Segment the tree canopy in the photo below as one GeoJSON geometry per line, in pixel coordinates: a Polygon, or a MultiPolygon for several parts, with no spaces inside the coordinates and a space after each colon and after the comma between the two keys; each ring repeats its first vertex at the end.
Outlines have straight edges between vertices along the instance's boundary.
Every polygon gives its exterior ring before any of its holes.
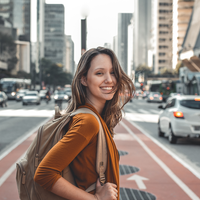
{"type": "Polygon", "coordinates": [[[49,60],[45,58],[42,58],[40,62],[40,68],[42,76],[42,81],[44,81],[46,85],[53,85],[54,87],[59,85],[62,86],[66,85],[67,84],[71,84],[72,80],[72,74],[68,73],[63,71],[63,67],[58,66],[57,64],[52,62],[49,60]]]}

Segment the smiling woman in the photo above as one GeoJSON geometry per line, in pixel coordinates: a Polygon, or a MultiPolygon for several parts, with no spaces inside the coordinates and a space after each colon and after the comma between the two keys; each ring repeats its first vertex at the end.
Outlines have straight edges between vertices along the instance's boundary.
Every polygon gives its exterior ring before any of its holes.
{"type": "Polygon", "coordinates": [[[107,162],[105,176],[105,184],[101,185],[99,179],[101,179],[96,171],[97,143],[99,128],[99,124],[96,118],[92,115],[88,113],[80,113],[71,118],[68,127],[68,131],[64,136],[47,154],[38,167],[34,178],[37,183],[46,189],[66,199],[99,200],[119,200],[119,155],[113,138],[114,134],[113,129],[118,124],[122,117],[121,111],[124,105],[129,101],[131,97],[126,98],[120,98],[119,94],[128,91],[131,95],[135,89],[131,79],[124,73],[113,51],[102,47],[87,50],[82,56],[79,62],[72,84],[72,94],[71,101],[65,113],[71,113],[80,108],[87,108],[93,111],[99,118],[103,128],[106,140],[107,150],[107,162]],[[74,177],[77,187],[76,187],[66,180],[60,175],[63,170],[69,164],[74,177]],[[84,190],[96,182],[96,189],[88,193],[84,190]],[[66,157],[66,152],[70,152],[70,156],[66,157]]]}

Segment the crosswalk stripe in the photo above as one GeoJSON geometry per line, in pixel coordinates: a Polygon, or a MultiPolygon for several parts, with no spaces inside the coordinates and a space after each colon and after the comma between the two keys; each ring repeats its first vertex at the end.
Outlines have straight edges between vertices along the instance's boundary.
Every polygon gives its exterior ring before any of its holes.
{"type": "Polygon", "coordinates": [[[150,109],[151,112],[157,114],[160,112],[156,110],[150,109]]]}
{"type": "Polygon", "coordinates": [[[142,109],[138,109],[138,111],[145,114],[149,114],[149,112],[142,109]]]}
{"type": "Polygon", "coordinates": [[[1,116],[8,117],[12,117],[10,116],[15,117],[48,117],[53,116],[53,115],[55,111],[53,110],[38,110],[30,109],[32,110],[21,109],[17,110],[7,109],[9,110],[4,110],[0,111],[0,116],[3,117],[1,116]]]}

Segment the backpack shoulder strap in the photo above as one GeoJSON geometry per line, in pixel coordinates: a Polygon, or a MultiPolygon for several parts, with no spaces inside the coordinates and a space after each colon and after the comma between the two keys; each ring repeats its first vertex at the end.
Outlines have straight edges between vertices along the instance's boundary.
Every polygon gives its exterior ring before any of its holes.
{"type": "MultiPolygon", "coordinates": [[[[93,111],[87,108],[82,108],[78,109],[69,116],[73,116],[80,113],[88,113],[94,115],[97,120],[99,124],[99,131],[97,145],[97,151],[96,166],[96,170],[99,175],[99,177],[101,185],[103,185],[104,184],[106,180],[105,179],[105,173],[107,165],[107,144],[103,127],[99,118],[93,111]]],[[[95,190],[95,185],[94,188],[95,190]]]]}

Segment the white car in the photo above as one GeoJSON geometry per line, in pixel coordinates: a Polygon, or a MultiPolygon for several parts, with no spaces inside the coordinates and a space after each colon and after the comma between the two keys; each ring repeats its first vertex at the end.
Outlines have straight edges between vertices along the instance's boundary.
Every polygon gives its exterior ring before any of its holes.
{"type": "Polygon", "coordinates": [[[35,104],[40,105],[40,97],[37,91],[28,91],[25,95],[24,97],[23,95],[22,101],[22,105],[35,104]]]}
{"type": "Polygon", "coordinates": [[[16,101],[21,101],[26,92],[30,90],[27,89],[22,89],[18,91],[16,95],[16,101]]]}
{"type": "Polygon", "coordinates": [[[153,102],[162,103],[163,101],[163,99],[162,95],[158,92],[150,92],[147,98],[147,102],[153,102]]]}
{"type": "Polygon", "coordinates": [[[166,106],[162,107],[164,106],[161,105],[157,107],[163,110],[159,113],[158,126],[158,135],[161,137],[167,136],[169,140],[169,142],[174,144],[176,143],[178,138],[187,137],[200,137],[200,96],[190,95],[177,95],[172,97],[167,100],[166,106]]]}

